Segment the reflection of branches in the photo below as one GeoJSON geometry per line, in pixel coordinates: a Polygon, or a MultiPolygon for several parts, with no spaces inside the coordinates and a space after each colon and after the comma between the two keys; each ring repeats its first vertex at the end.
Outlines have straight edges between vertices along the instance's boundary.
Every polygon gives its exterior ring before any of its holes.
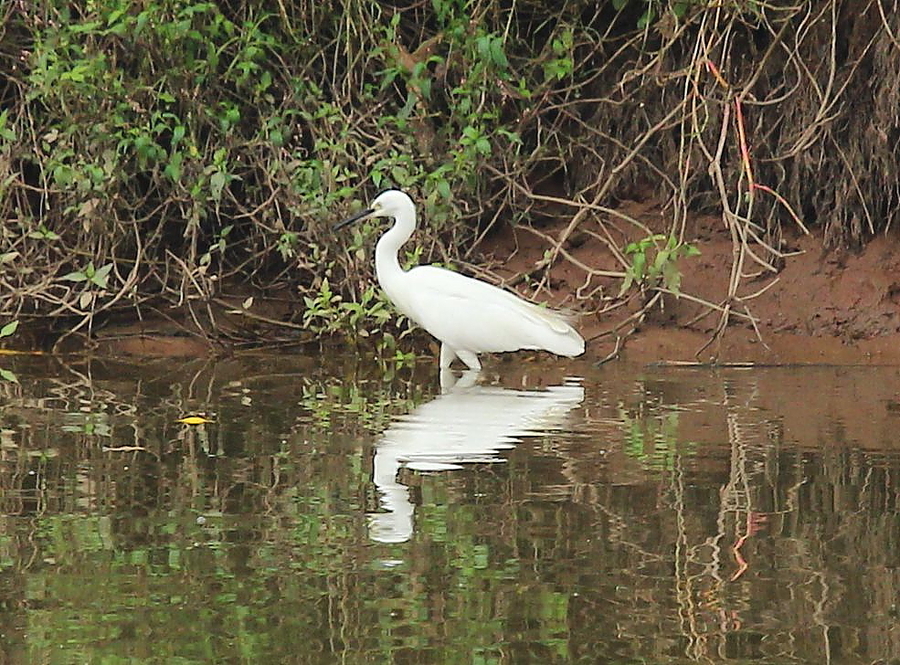
{"type": "MultiPolygon", "coordinates": [[[[695,553],[688,543],[688,531],[685,520],[684,481],[682,456],[676,456],[676,466],[671,478],[671,485],[676,522],[675,561],[675,572],[676,598],[680,608],[679,615],[682,634],[688,637],[687,655],[693,659],[699,659],[706,651],[703,647],[705,639],[700,629],[698,616],[701,610],[697,606],[695,600],[698,590],[694,589],[693,581],[700,579],[700,575],[692,576],[687,565],[692,562],[695,553]]],[[[708,563],[705,572],[718,583],[722,583],[714,564],[708,563]]],[[[721,584],[716,584],[714,588],[718,588],[721,584]]]]}
{"type": "MultiPolygon", "coordinates": [[[[571,496],[576,502],[588,504],[609,520],[609,542],[613,542],[623,547],[630,552],[637,555],[637,559],[632,559],[637,567],[648,562],[663,561],[665,557],[661,553],[652,551],[641,545],[638,540],[629,535],[629,528],[632,522],[630,517],[622,514],[614,508],[608,505],[602,497],[596,486],[587,485],[575,480],[571,489],[571,496]]],[[[574,475],[570,469],[564,466],[563,473],[574,480],[574,475]]]]}
{"type": "Polygon", "coordinates": [[[736,413],[732,410],[727,416],[728,438],[731,445],[731,458],[729,482],[722,491],[722,513],[730,512],[734,513],[735,539],[731,549],[737,568],[730,579],[733,583],[749,568],[740,550],[749,533],[751,512],[749,484],[747,476],[747,445],[736,413]]]}
{"type": "Polygon", "coordinates": [[[830,663],[833,651],[831,647],[829,631],[830,626],[825,615],[825,608],[830,596],[829,591],[829,587],[824,572],[820,571],[815,571],[812,576],[812,580],[817,581],[822,592],[813,604],[813,611],[812,616],[814,621],[822,630],[823,647],[822,648],[826,663],[830,663]]]}
{"type": "Polygon", "coordinates": [[[726,395],[724,401],[726,408],[726,424],[730,451],[728,483],[721,489],[716,522],[717,531],[698,545],[690,545],[684,498],[684,480],[683,461],[679,456],[672,480],[673,505],[676,515],[677,533],[675,546],[676,584],[683,633],[688,640],[686,655],[694,660],[724,657],[725,637],[740,624],[740,617],[724,598],[725,589],[744,575],[750,566],[742,550],[748,538],[756,532],[760,517],[752,510],[751,487],[751,470],[754,463],[749,456],[751,442],[746,434],[742,421],[753,401],[752,395],[741,403],[735,403],[726,395]],[[710,634],[703,619],[703,614],[717,614],[720,620],[714,623],[718,632],[717,647],[710,644],[710,634]],[[726,581],[722,573],[724,551],[730,553],[736,570],[726,581]]]}

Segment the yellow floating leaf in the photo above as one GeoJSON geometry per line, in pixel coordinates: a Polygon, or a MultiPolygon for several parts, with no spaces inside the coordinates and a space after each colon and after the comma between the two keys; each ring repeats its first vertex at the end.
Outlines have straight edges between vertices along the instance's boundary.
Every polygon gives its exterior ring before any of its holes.
{"type": "Polygon", "coordinates": [[[207,423],[211,423],[215,421],[213,421],[201,416],[187,416],[175,421],[177,422],[190,425],[198,425],[207,423]]]}

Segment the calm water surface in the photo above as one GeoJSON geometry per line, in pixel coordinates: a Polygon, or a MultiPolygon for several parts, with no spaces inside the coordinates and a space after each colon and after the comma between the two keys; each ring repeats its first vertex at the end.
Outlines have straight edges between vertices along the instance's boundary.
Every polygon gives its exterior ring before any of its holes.
{"type": "Polygon", "coordinates": [[[690,663],[891,663],[900,657],[900,368],[671,369],[621,361],[604,367],[519,357],[440,385],[433,363],[404,368],[364,365],[347,354],[332,363],[294,353],[214,362],[136,361],[2,357],[0,366],[15,372],[20,382],[0,384],[0,663],[690,663]],[[176,420],[199,412],[214,422],[192,426],[176,420]]]}

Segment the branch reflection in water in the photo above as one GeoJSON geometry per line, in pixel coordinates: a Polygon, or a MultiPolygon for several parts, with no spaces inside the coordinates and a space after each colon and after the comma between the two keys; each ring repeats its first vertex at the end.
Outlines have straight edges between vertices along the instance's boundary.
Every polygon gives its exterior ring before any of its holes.
{"type": "Polygon", "coordinates": [[[478,370],[465,371],[458,380],[446,369],[441,375],[442,394],[399,419],[384,432],[376,447],[373,475],[383,513],[369,514],[369,535],[372,540],[385,543],[401,543],[410,539],[414,531],[414,505],[410,499],[409,488],[398,480],[398,472],[403,468],[421,471],[440,471],[460,469],[462,464],[504,462],[500,450],[512,448],[524,438],[560,430],[569,412],[584,400],[584,390],[578,379],[568,379],[563,384],[538,390],[516,390],[477,384],[478,370]]]}

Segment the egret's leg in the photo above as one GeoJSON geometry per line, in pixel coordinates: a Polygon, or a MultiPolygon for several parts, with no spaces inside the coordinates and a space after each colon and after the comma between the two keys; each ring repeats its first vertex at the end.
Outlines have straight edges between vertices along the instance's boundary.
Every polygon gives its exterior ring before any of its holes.
{"type": "Polygon", "coordinates": [[[455,353],[470,370],[481,370],[481,365],[476,354],[472,352],[459,350],[455,353]]]}
{"type": "Polygon", "coordinates": [[[440,354],[440,369],[449,369],[453,361],[457,356],[456,352],[445,343],[442,343],[440,354]]]}

